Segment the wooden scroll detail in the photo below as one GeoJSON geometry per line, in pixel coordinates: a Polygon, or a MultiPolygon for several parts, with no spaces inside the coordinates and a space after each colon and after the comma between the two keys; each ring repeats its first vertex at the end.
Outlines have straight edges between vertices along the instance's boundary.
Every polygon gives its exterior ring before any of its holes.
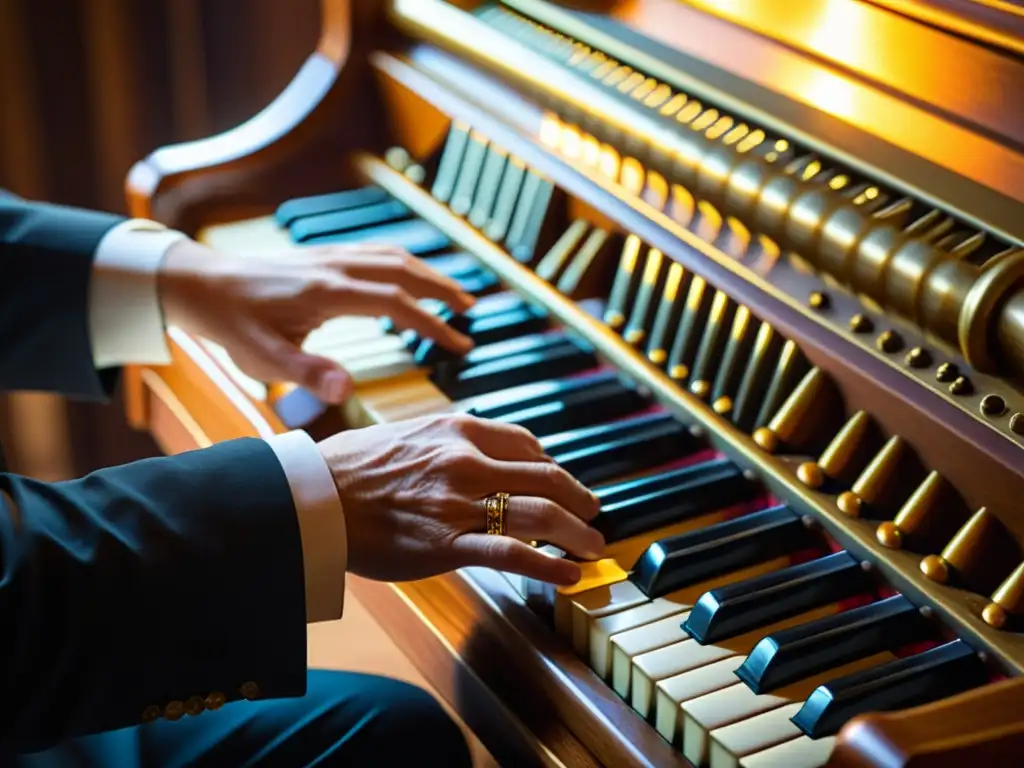
{"type": "Polygon", "coordinates": [[[1024,751],[1024,678],[1003,681],[938,702],[895,713],[865,715],[850,722],[840,732],[835,750],[828,764],[832,768],[961,768],[965,766],[1018,766],[1024,751]]]}
{"type": "Polygon", "coordinates": [[[203,224],[264,211],[288,197],[336,189],[345,179],[341,162],[348,149],[374,147],[385,135],[368,67],[368,51],[381,44],[382,17],[387,4],[372,0],[321,0],[321,33],[316,51],[310,56],[287,87],[266,108],[242,124],[223,133],[199,140],[160,148],[131,168],[125,186],[130,215],[154,219],[192,234],[203,224]],[[339,165],[324,161],[336,157],[339,165]]]}

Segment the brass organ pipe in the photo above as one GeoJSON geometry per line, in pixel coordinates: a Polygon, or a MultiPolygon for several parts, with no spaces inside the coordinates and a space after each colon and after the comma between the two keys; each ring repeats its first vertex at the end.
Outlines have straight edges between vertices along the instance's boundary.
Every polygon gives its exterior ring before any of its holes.
{"type": "MultiPolygon", "coordinates": [[[[1024,327],[1024,252],[983,270],[925,242],[899,234],[896,227],[867,216],[826,185],[801,180],[752,151],[738,152],[742,141],[730,146],[687,127],[707,110],[686,113],[690,120],[672,125],[671,119],[625,104],[615,95],[591,84],[588,75],[574,73],[466,13],[438,0],[392,0],[392,18],[398,26],[428,39],[441,40],[534,92],[543,104],[569,122],[640,159],[645,151],[651,168],[684,185],[717,208],[807,259],[840,281],[899,314],[960,352],[971,365],[984,372],[1007,371],[1024,380],[1024,344],[1017,342],[1024,327]]],[[[677,102],[677,108],[696,100],[678,95],[661,103],[677,102]]]]}
{"type": "Polygon", "coordinates": [[[703,193],[708,202],[814,264],[849,287],[910,320],[936,338],[960,350],[969,363],[984,372],[1005,371],[1024,379],[1024,256],[1009,258],[984,270],[920,239],[901,234],[897,227],[871,218],[825,183],[806,182],[754,152],[744,153],[680,124],[680,133],[672,138],[671,154],[656,150],[651,157],[683,185],[703,193]]]}

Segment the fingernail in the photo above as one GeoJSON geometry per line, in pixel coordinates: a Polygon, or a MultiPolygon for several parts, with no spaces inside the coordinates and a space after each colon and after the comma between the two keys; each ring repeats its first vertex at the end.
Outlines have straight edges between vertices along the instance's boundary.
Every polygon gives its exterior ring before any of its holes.
{"type": "Polygon", "coordinates": [[[329,371],[323,375],[322,381],[324,392],[324,396],[327,402],[334,404],[340,403],[345,398],[348,382],[347,377],[343,374],[337,371],[329,371]]]}

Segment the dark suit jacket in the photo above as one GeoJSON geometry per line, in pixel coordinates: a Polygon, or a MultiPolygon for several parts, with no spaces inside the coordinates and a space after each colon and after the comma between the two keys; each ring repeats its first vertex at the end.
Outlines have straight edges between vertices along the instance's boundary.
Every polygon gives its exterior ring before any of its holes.
{"type": "MultiPolygon", "coordinates": [[[[304,587],[298,526],[286,477],[271,448],[262,440],[241,439],[179,456],[151,459],[98,472],[79,480],[51,484],[0,472],[0,764],[4,753],[37,751],[68,737],[137,724],[172,702],[197,702],[220,692],[230,701],[258,690],[260,698],[302,695],[306,680],[304,587]]],[[[111,391],[117,371],[95,371],[88,334],[87,300],[92,258],[101,238],[119,218],[0,196],[0,390],[33,389],[101,399],[111,391]]]]}

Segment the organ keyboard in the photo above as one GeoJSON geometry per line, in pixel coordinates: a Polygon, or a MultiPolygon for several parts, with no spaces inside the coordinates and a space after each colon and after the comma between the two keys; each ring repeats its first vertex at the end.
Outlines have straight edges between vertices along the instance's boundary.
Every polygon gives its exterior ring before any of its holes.
{"type": "Polygon", "coordinates": [[[338,317],[311,334],[306,347],[342,362],[358,380],[356,395],[340,414],[288,383],[252,381],[217,347],[171,328],[173,365],[131,369],[126,378],[128,416],[169,451],[299,426],[313,433],[454,410],[529,427],[555,460],[598,493],[607,548],[575,587],[562,589],[475,569],[408,585],[351,581],[381,622],[503,764],[760,766],[952,765],[978,757],[1009,765],[1024,742],[1014,708],[1024,702],[1024,515],[1024,343],[1024,153],[1020,13],[1006,3],[797,0],[787,3],[650,0],[575,7],[543,1],[323,0],[322,43],[286,91],[258,117],[223,136],[158,151],[134,168],[127,183],[131,211],[193,232],[213,246],[246,252],[333,243],[398,243],[480,298],[466,317],[431,308],[477,340],[475,350],[458,360],[383,319],[338,317]]]}

